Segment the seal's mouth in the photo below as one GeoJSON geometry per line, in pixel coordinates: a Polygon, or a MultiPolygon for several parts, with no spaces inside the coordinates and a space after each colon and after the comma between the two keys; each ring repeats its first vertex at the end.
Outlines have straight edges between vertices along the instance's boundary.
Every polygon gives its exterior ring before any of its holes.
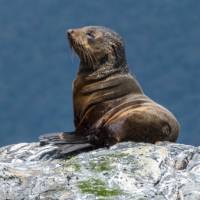
{"type": "Polygon", "coordinates": [[[80,31],[72,29],[69,29],[67,32],[67,36],[69,43],[70,47],[79,57],[82,63],[93,68],[94,65],[96,60],[94,56],[91,51],[87,48],[85,48],[84,42],[81,36],[81,35],[80,31]]]}

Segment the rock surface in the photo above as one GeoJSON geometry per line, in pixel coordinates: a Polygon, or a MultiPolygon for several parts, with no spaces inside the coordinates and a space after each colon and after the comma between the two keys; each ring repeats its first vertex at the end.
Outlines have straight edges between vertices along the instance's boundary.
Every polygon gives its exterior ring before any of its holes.
{"type": "Polygon", "coordinates": [[[108,149],[100,149],[89,152],[82,153],[76,156],[60,159],[56,159],[57,153],[57,147],[49,145],[40,147],[38,143],[23,143],[0,148],[0,199],[15,200],[49,199],[56,200],[80,200],[84,199],[91,200],[97,199],[102,200],[116,199],[123,200],[155,200],[200,200],[200,147],[195,147],[187,145],[167,143],[160,143],[156,145],[140,143],[125,142],[116,145],[108,149]]]}

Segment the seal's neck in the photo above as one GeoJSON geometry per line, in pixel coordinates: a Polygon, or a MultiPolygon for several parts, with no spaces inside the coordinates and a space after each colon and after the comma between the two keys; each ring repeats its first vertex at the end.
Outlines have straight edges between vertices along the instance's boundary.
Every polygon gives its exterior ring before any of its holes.
{"type": "Polygon", "coordinates": [[[117,63],[109,62],[109,58],[106,62],[106,60],[101,60],[100,62],[96,63],[93,64],[93,66],[89,66],[87,63],[81,62],[80,63],[78,74],[79,75],[84,76],[89,80],[96,80],[100,79],[107,78],[107,77],[117,73],[124,73],[122,74],[128,73],[128,67],[126,63],[127,62],[120,63],[120,65],[117,65],[117,63]]]}

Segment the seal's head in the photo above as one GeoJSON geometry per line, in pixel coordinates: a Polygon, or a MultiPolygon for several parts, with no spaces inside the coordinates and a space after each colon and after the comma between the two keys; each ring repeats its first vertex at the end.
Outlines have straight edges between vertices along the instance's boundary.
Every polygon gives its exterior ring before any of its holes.
{"type": "Polygon", "coordinates": [[[82,28],[70,29],[67,32],[67,33],[70,44],[79,57],[82,65],[86,68],[92,71],[97,70],[103,66],[112,66],[112,68],[126,68],[126,60],[125,55],[124,44],[122,38],[115,32],[108,28],[100,26],[87,26],[82,28]]]}

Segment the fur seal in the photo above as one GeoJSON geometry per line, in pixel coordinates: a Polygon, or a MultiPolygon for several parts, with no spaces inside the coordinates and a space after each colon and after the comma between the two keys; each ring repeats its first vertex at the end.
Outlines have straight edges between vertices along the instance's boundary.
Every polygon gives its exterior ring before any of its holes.
{"type": "Polygon", "coordinates": [[[174,115],[165,108],[146,96],[136,78],[129,73],[125,52],[124,43],[120,35],[108,28],[99,26],[88,26],[80,28],[68,30],[67,34],[69,41],[71,47],[80,58],[80,64],[77,76],[73,83],[73,98],[74,114],[75,134],[63,133],[48,134],[40,137],[40,141],[43,145],[48,143],[70,145],[65,147],[66,153],[90,147],[98,148],[99,147],[110,146],[116,143],[124,141],[146,142],[153,143],[160,141],[165,141],[176,142],[179,132],[179,124],[174,115]]]}

